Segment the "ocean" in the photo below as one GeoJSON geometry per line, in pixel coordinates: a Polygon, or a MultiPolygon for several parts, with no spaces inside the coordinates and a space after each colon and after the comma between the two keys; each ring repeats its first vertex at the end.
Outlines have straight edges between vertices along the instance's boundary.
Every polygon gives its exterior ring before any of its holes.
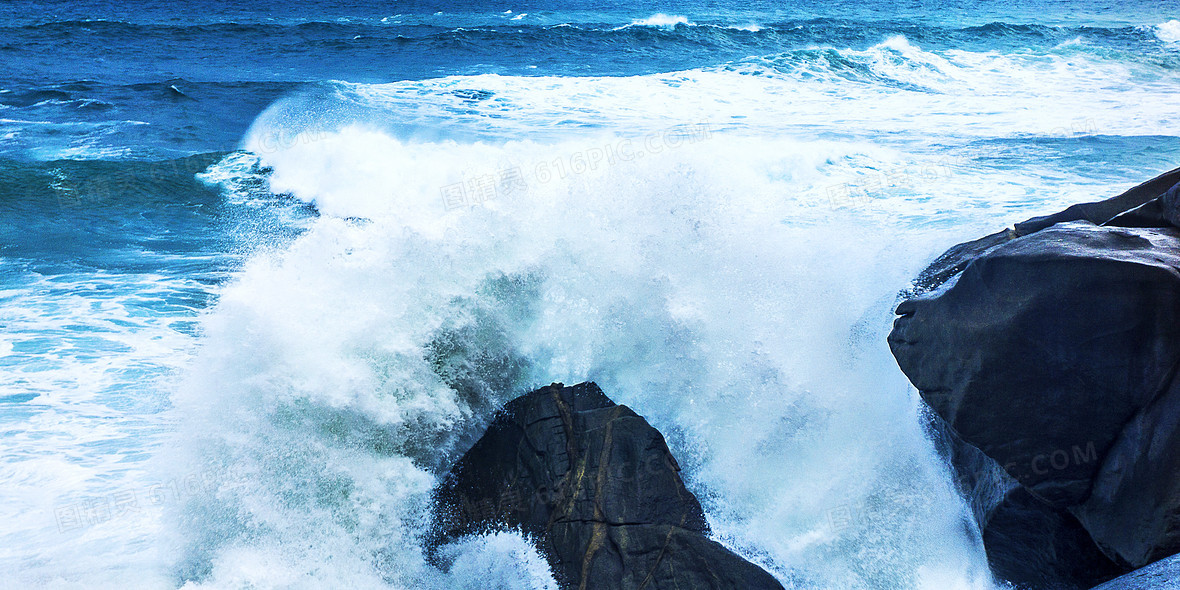
{"type": "Polygon", "coordinates": [[[544,560],[524,537],[507,530],[464,539],[427,558],[430,490],[504,402],[542,385],[591,380],[663,431],[719,541],[797,589],[995,589],[971,514],[926,432],[928,416],[885,345],[899,291],[945,247],[1072,204],[1112,196],[1180,163],[1180,2],[921,0],[635,2],[625,6],[586,1],[175,3],[11,0],[0,5],[0,583],[4,588],[556,588],[544,560]]]}

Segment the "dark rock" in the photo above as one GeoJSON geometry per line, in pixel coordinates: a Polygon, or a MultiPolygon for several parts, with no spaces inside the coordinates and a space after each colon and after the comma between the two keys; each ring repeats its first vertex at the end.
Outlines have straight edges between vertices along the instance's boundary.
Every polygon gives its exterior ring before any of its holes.
{"type": "MultiPolygon", "coordinates": [[[[1095,539],[1110,551],[1128,563],[1139,566],[1180,552],[1180,382],[1173,380],[1168,391],[1154,400],[1123,429],[1118,440],[1104,458],[1103,467],[1096,478],[1089,498],[1073,510],[1095,539]]],[[[1176,368],[1174,364],[1169,370],[1174,374],[1176,368]]]]}
{"type": "MultiPolygon", "coordinates": [[[[1107,201],[1077,206],[950,249],[919,276],[909,297],[899,305],[889,344],[901,368],[954,435],[996,461],[1020,486],[990,509],[975,511],[993,567],[1001,577],[1043,589],[1055,583],[1082,584],[1088,576],[1104,576],[1138,567],[1180,551],[1180,384],[1174,382],[1180,359],[1180,177],[1179,168],[1107,201]],[[1089,553],[1092,543],[1108,558],[1086,571],[1067,555],[1089,553]]],[[[952,459],[960,473],[978,468],[979,459],[959,450],[952,459]]]]}
{"type": "Polygon", "coordinates": [[[1075,517],[1067,510],[1056,508],[1040,500],[1020,486],[1012,490],[992,511],[982,533],[990,567],[995,575],[1019,587],[1052,590],[1083,590],[1122,573],[1126,570],[1104,555],[1075,517]]]}
{"type": "Polygon", "coordinates": [[[1016,236],[1028,235],[1062,222],[1075,221],[1085,221],[1097,225],[1107,225],[1113,219],[1126,212],[1133,210],[1162,195],[1180,182],[1180,168],[1160,175],[1117,196],[1103,201],[1074,205],[1057,214],[1031,219],[1015,225],[1016,236]]]}
{"type": "Polygon", "coordinates": [[[1180,227],[1180,182],[1174,185],[1162,196],[1158,199],[1163,219],[1169,224],[1174,227],[1180,227]]]}
{"type": "MultiPolygon", "coordinates": [[[[1034,233],[1060,222],[1073,221],[1087,221],[1096,225],[1112,225],[1124,227],[1164,227],[1162,206],[1154,222],[1147,225],[1139,225],[1145,221],[1137,220],[1128,226],[1115,222],[1116,218],[1135,210],[1154,200],[1158,200],[1166,193],[1171,194],[1168,203],[1176,203],[1176,186],[1180,181],[1180,167],[1139,185],[1113,198],[1098,202],[1074,205],[1057,214],[1030,219],[1009,229],[952,247],[921,272],[914,283],[915,293],[921,293],[940,285],[963,270],[968,263],[1000,245],[1016,238],[1034,233]]],[[[1176,228],[1180,225],[1172,223],[1176,228]]]]}
{"type": "Polygon", "coordinates": [[[1093,590],[1180,590],[1180,555],[1174,555],[1110,581],[1092,589],[1093,590]]]}
{"type": "Polygon", "coordinates": [[[1086,499],[1103,458],[1119,436],[1123,427],[1169,385],[1180,350],[1180,232],[1174,229],[1101,227],[1084,222],[1066,222],[1002,245],[976,259],[944,287],[901,303],[889,343],[901,367],[928,403],[963,439],[1000,463],[1014,477],[1035,494],[1058,507],[1075,506],[1086,499]]]}
{"type": "Polygon", "coordinates": [[[995,575],[1020,587],[1053,590],[1083,590],[1126,571],[1104,555],[1078,521],[1069,511],[1051,506],[1028,493],[998,463],[957,436],[938,415],[931,415],[929,432],[936,446],[954,469],[957,485],[969,503],[986,549],[989,565],[995,575]]]}
{"type": "Polygon", "coordinates": [[[615,404],[592,382],[568,387],[556,384],[511,401],[491,423],[487,432],[453,468],[437,491],[438,542],[493,529],[518,529],[537,541],[562,587],[617,589],[644,588],[783,588],[771,575],[707,538],[708,526],[698,500],[684,487],[677,464],[660,433],[627,407],[615,404]]]}

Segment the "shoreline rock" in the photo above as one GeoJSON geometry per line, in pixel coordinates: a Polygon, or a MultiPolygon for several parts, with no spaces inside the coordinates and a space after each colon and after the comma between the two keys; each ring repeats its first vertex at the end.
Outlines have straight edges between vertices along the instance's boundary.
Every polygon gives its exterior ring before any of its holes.
{"type": "Polygon", "coordinates": [[[519,530],[535,540],[562,588],[631,589],[689,588],[783,589],[773,576],[708,538],[709,527],[698,500],[684,486],[677,464],[660,433],[627,407],[613,403],[593,382],[566,387],[557,383],[511,401],[494,419],[483,437],[457,462],[436,492],[437,544],[470,534],[506,529],[519,530]]]}
{"type": "Polygon", "coordinates": [[[1175,590],[1180,589],[1180,554],[1161,560],[1098,586],[1091,590],[1175,590]]]}
{"type": "MultiPolygon", "coordinates": [[[[1179,168],[1105,201],[1079,205],[949,249],[922,272],[898,310],[888,342],[897,362],[954,439],[981,452],[1004,471],[1016,485],[992,506],[974,509],[993,568],[999,576],[1037,588],[1084,588],[1180,551],[1180,382],[1175,378],[1180,363],[1180,180],[1179,168]],[[1079,567],[1078,557],[1092,550],[1099,549],[1093,567],[1079,567]]],[[[980,459],[961,449],[951,458],[968,497],[997,496],[994,490],[977,491],[980,459]]]]}

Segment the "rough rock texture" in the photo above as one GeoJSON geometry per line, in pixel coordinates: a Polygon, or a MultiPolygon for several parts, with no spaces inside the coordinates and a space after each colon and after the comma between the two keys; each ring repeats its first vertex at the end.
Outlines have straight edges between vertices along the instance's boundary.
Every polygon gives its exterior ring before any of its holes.
{"type": "Polygon", "coordinates": [[[615,404],[592,382],[568,387],[556,384],[511,401],[491,424],[487,432],[454,467],[435,496],[440,541],[493,528],[519,529],[538,541],[563,588],[627,589],[698,588],[782,589],[771,575],[707,538],[708,526],[698,501],[683,485],[677,464],[660,433],[627,407],[615,404]]]}
{"type": "Polygon", "coordinates": [[[1180,590],[1180,554],[1159,561],[1096,587],[1092,590],[1180,590]]]}
{"type": "MultiPolygon", "coordinates": [[[[1087,551],[1077,532],[1084,531],[1111,561],[1126,571],[1180,551],[1180,384],[1174,383],[1180,357],[1180,188],[1180,168],[1107,201],[1074,206],[1058,214],[1030,220],[1002,232],[952,248],[921,274],[910,297],[901,303],[889,344],[902,370],[955,435],[996,461],[1021,486],[983,514],[980,524],[997,573],[996,553],[1012,553],[1007,578],[1024,566],[1033,578],[1074,575],[1073,584],[1082,584],[1086,575],[1103,575],[1104,567],[1080,573],[1055,546],[1087,551]],[[1012,518],[1009,532],[998,534],[1006,513],[1012,518]]],[[[978,467],[956,463],[961,473],[978,467]]]]}

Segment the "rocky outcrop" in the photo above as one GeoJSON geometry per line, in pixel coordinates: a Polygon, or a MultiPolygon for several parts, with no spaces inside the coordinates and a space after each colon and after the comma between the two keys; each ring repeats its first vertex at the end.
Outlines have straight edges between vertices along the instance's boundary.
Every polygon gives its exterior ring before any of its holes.
{"type": "Polygon", "coordinates": [[[1159,561],[1096,587],[1092,590],[1180,590],[1180,554],[1159,561]]]}
{"type": "Polygon", "coordinates": [[[438,542],[493,529],[518,529],[536,540],[563,588],[627,589],[702,588],[781,589],[781,585],[768,573],[707,538],[709,528],[698,500],[684,487],[677,464],[660,433],[627,407],[613,403],[593,382],[567,387],[557,383],[511,401],[493,421],[485,435],[458,461],[436,493],[438,542]]]}
{"type": "MultiPolygon", "coordinates": [[[[1080,529],[1119,570],[1138,567],[1180,551],[1180,385],[1174,377],[1180,365],[1180,197],[1180,170],[1173,171],[1110,200],[1080,205],[950,249],[920,275],[910,296],[900,304],[889,344],[899,364],[924,399],[957,437],[995,461],[1020,486],[989,510],[977,510],[989,554],[1025,552],[1028,569],[1076,578],[1065,583],[1085,588],[1086,576],[1109,576],[1105,569],[1064,575],[1052,544],[1077,545],[1080,529]],[[999,526],[1019,528],[1019,520],[1047,530],[1035,540],[1028,535],[991,534],[999,526]]],[[[1007,564],[1009,580],[1021,564],[1007,564]]],[[[978,468],[959,464],[960,471],[978,468]]]]}

